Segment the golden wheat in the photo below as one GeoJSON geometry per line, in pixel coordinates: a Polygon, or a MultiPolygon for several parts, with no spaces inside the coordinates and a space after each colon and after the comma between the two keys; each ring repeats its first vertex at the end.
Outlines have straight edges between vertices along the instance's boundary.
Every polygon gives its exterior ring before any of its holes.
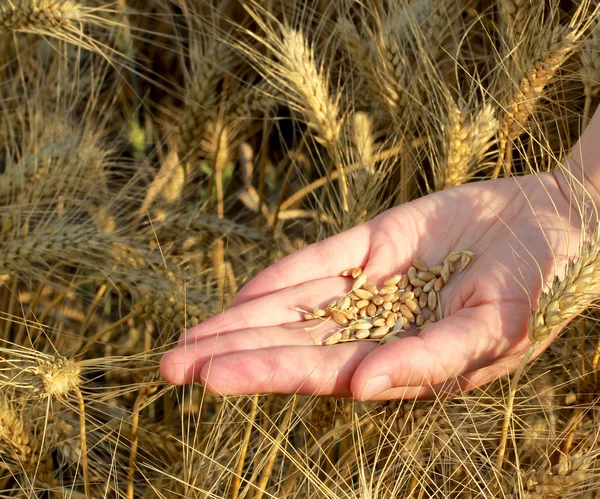
{"type": "Polygon", "coordinates": [[[42,32],[51,35],[56,29],[75,27],[83,21],[84,13],[79,3],[72,0],[19,0],[15,3],[10,2],[8,6],[4,5],[0,6],[0,33],[12,31],[42,32]]]}

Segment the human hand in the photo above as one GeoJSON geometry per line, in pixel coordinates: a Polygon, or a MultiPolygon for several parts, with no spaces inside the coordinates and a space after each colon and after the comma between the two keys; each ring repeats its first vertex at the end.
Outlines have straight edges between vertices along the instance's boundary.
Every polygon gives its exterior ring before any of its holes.
{"type": "MultiPolygon", "coordinates": [[[[181,337],[178,347],[166,353],[161,360],[161,371],[166,380],[177,385],[199,380],[211,391],[221,394],[286,393],[350,396],[360,400],[429,397],[442,391],[466,391],[515,370],[528,347],[527,324],[532,304],[536,303],[544,283],[562,270],[567,258],[573,256],[579,246],[580,220],[572,216],[568,195],[552,173],[471,184],[436,193],[392,209],[369,222],[298,251],[258,274],[235,298],[231,308],[190,329],[181,337]],[[470,248],[476,257],[463,273],[454,275],[440,293],[443,319],[423,330],[384,345],[360,341],[327,346],[315,345],[337,329],[332,323],[308,332],[298,307],[310,310],[316,305],[325,307],[331,300],[347,292],[351,281],[339,276],[346,268],[359,267],[376,283],[395,273],[405,273],[414,259],[421,259],[429,266],[440,264],[450,252],[470,248]]],[[[537,356],[559,332],[555,331],[533,356],[537,356]]]]}

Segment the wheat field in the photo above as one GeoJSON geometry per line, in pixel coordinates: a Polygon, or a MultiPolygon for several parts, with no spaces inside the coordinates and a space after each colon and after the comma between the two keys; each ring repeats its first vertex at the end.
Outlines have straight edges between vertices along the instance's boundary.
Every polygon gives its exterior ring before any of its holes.
{"type": "MultiPolygon", "coordinates": [[[[41,498],[424,498],[600,498],[600,328],[594,302],[600,278],[600,237],[593,231],[537,301],[531,303],[530,336],[533,348],[548,338],[551,329],[569,324],[542,354],[513,374],[456,396],[417,401],[361,402],[343,398],[291,395],[218,396],[195,384],[174,387],[160,377],[159,360],[186,329],[227,308],[240,288],[260,271],[298,249],[368,221],[388,209],[438,191],[485,180],[558,170],[587,126],[600,100],[600,3],[588,0],[372,0],[116,0],[0,0],[0,497],[41,498]]],[[[581,189],[572,184],[574,211],[583,219],[589,216],[581,189]]]]}

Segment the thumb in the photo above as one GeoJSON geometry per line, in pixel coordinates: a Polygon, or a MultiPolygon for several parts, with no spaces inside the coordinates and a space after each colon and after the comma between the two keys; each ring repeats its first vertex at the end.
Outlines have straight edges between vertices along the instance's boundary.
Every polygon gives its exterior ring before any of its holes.
{"type": "Polygon", "coordinates": [[[475,308],[462,309],[455,314],[428,327],[416,336],[399,339],[374,350],[363,360],[354,373],[351,382],[351,390],[354,398],[361,400],[369,400],[390,389],[397,388],[429,386],[442,384],[456,377],[479,369],[488,365],[510,348],[510,343],[500,330],[500,323],[495,327],[487,321],[482,321],[481,317],[490,317],[491,305],[483,305],[475,308]]]}

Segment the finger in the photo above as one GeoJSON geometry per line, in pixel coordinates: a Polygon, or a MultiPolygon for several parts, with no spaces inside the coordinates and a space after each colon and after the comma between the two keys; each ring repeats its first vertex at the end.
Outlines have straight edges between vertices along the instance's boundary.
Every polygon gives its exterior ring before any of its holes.
{"type": "Polygon", "coordinates": [[[371,225],[366,223],[306,247],[288,256],[261,272],[253,279],[237,294],[232,303],[234,306],[278,290],[315,280],[338,275],[345,270],[352,267],[362,267],[369,253],[370,243],[371,225]]]}
{"type": "Polygon", "coordinates": [[[283,346],[310,346],[321,345],[322,341],[339,330],[340,326],[329,320],[322,321],[310,321],[279,326],[256,328],[233,332],[222,335],[216,335],[188,344],[183,344],[164,354],[161,360],[161,373],[164,378],[171,383],[179,385],[195,381],[192,377],[193,372],[199,372],[203,365],[214,357],[234,352],[249,351],[254,351],[283,346]]]}
{"type": "MultiPolygon", "coordinates": [[[[513,335],[505,335],[500,326],[500,321],[486,319],[497,315],[498,306],[508,310],[508,304],[494,303],[461,310],[454,315],[427,328],[416,337],[402,339],[388,344],[377,350],[366,359],[357,370],[352,381],[352,392],[354,397],[360,400],[372,399],[389,389],[410,386],[415,387],[436,385],[466,373],[478,370],[493,363],[511,349],[514,344],[526,335],[526,330],[518,331],[513,335]]],[[[525,319],[515,323],[526,324],[525,319]]],[[[524,311],[515,310],[515,315],[524,311]]]]}
{"type": "Polygon", "coordinates": [[[331,301],[332,297],[343,295],[350,289],[351,282],[348,278],[338,277],[330,277],[284,289],[262,297],[235,306],[195,326],[184,333],[179,340],[179,345],[192,342],[202,338],[229,333],[233,331],[251,328],[275,326],[303,320],[303,313],[295,309],[299,307],[311,311],[314,305],[324,307],[331,301]]]}
{"type": "Polygon", "coordinates": [[[192,377],[201,381],[209,391],[224,395],[234,395],[264,393],[277,393],[311,395],[325,395],[346,397],[350,396],[350,381],[353,373],[364,357],[375,348],[375,344],[359,342],[318,347],[311,346],[277,347],[258,351],[236,352],[214,358],[203,366],[200,373],[194,373],[192,377]]]}

